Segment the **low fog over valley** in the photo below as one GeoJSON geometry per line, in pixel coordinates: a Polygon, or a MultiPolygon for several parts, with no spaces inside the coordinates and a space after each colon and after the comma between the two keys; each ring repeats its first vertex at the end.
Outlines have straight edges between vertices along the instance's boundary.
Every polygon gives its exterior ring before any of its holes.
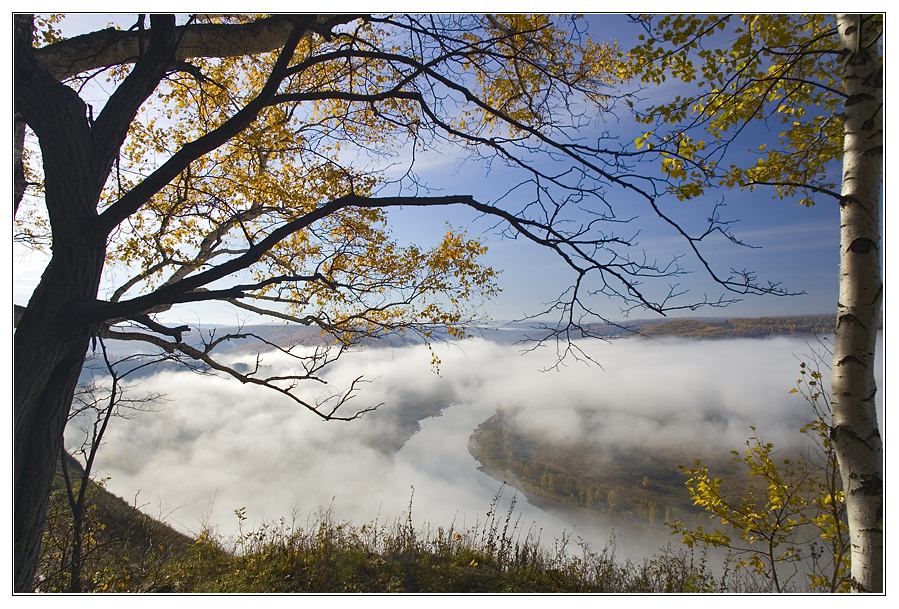
{"type": "MultiPolygon", "coordinates": [[[[95,472],[109,478],[108,489],[186,532],[196,533],[206,525],[227,536],[238,530],[234,509],[245,508],[250,524],[295,517],[301,525],[321,510],[331,510],[334,518],[360,522],[401,518],[411,502],[414,523],[465,528],[483,520],[502,481],[485,474],[468,449],[473,430],[501,410],[508,425],[558,447],[600,446],[614,455],[670,454],[672,459],[742,449],[752,427],[785,451],[796,450],[803,438],[798,429],[812,417],[804,400],[790,393],[800,365],[819,344],[811,335],[759,339],[635,338],[577,343],[600,365],[568,360],[556,368],[556,351],[550,347],[523,354],[522,346],[477,337],[433,346],[441,360],[438,373],[432,366],[427,345],[370,347],[343,356],[326,375],[328,387],[309,386],[313,393],[346,386],[362,373],[367,381],[347,407],[359,409],[380,404],[378,409],[352,422],[324,422],[275,393],[227,379],[184,371],[162,370],[142,378],[132,391],[163,394],[154,411],[112,422],[96,461],[95,472]]],[[[639,558],[670,542],[677,543],[661,525],[636,534],[626,525],[600,515],[528,499],[519,492],[516,508],[524,530],[532,528],[549,542],[566,530],[600,549],[614,533],[619,555],[639,558]]],[[[267,352],[261,362],[272,371],[288,370],[290,358],[267,352]]],[[[255,355],[234,351],[231,361],[254,365],[255,355]]],[[[506,486],[500,509],[505,509],[516,489],[506,486]]],[[[76,426],[68,426],[69,445],[81,440],[76,426]]]]}

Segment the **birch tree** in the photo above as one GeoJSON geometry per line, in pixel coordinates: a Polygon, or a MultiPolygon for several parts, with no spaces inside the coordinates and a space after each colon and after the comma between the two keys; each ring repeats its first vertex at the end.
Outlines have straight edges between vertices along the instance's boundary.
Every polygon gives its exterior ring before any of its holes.
{"type": "Polygon", "coordinates": [[[875,410],[874,352],[880,319],[882,290],[880,228],[883,145],[883,82],[882,47],[883,21],[881,15],[681,15],[635,18],[644,28],[640,43],[625,56],[619,74],[655,85],[671,78],[684,84],[686,93],[643,110],[638,116],[649,128],[635,144],[659,160],[667,192],[683,200],[700,198],[716,187],[737,187],[750,190],[772,189],[775,196],[810,206],[822,201],[840,205],[840,270],[832,374],[833,442],[841,471],[851,538],[851,574],[857,591],[878,592],[883,590],[883,512],[882,443],[875,410]],[[755,163],[737,163],[732,155],[754,123],[761,122],[778,129],[777,143],[757,145],[755,163]],[[843,168],[838,179],[832,178],[840,162],[843,168]]]}

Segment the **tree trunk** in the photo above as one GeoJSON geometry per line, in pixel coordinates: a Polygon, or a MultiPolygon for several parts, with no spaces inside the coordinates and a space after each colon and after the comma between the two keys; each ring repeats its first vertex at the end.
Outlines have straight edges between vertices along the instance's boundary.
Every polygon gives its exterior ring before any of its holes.
{"type": "Polygon", "coordinates": [[[83,543],[82,535],[83,511],[83,490],[89,479],[89,475],[79,475],[79,486],[77,499],[69,470],[68,457],[63,437],[63,444],[60,456],[60,468],[64,482],[68,503],[72,513],[72,558],[68,561],[62,560],[63,567],[68,564],[70,579],[68,592],[81,592],[82,551],[83,543]]]}
{"type": "Polygon", "coordinates": [[[105,256],[107,232],[114,227],[98,219],[97,206],[101,191],[129,127],[141,104],[151,95],[175,59],[179,42],[193,41],[181,50],[188,54],[210,50],[213,54],[228,55],[283,46],[283,38],[293,39],[293,47],[280,59],[286,68],[299,37],[317,29],[352,20],[353,16],[270,18],[242,26],[181,29],[179,37],[173,16],[153,15],[147,45],[137,44],[136,34],[123,32],[125,41],[139,49],[137,56],[118,46],[118,59],[108,57],[102,60],[135,62],[135,67],[107,101],[96,121],[76,92],[60,83],[34,55],[56,54],[55,66],[79,66],[77,48],[99,44],[98,50],[106,48],[103,38],[121,38],[116,32],[100,32],[41,51],[33,48],[33,16],[19,13],[14,20],[15,109],[21,116],[14,135],[14,168],[17,178],[14,203],[14,213],[25,189],[20,164],[25,122],[39,139],[42,155],[46,206],[52,230],[53,256],[16,327],[14,365],[14,584],[16,592],[30,591],[36,569],[51,485],[61,445],[64,427],[92,331],[81,312],[95,303],[105,256]]]}
{"type": "Polygon", "coordinates": [[[96,203],[101,182],[93,169],[91,149],[82,131],[70,127],[73,123],[61,121],[57,132],[41,136],[45,178],[45,198],[51,219],[53,235],[53,255],[16,328],[14,346],[14,498],[15,591],[30,591],[37,564],[51,485],[60,451],[67,416],[89,343],[91,330],[81,312],[96,301],[106,251],[106,235],[97,229],[96,203]]]}
{"type": "MultiPolygon", "coordinates": [[[[16,111],[14,115],[13,163],[14,205],[14,219],[27,187],[27,182],[24,169],[24,148],[26,129],[25,119],[16,111]]],[[[22,24],[18,29],[16,44],[32,46],[34,34],[33,27],[33,15],[25,14],[18,16],[22,24]]]]}
{"type": "Polygon", "coordinates": [[[832,378],[833,442],[838,459],[846,500],[851,546],[851,571],[856,591],[881,592],[883,588],[883,506],[882,445],[875,408],[874,354],[881,309],[882,283],[880,264],[880,187],[882,179],[882,68],[873,16],[837,15],[839,33],[846,57],[844,80],[847,97],[844,114],[844,146],[841,211],[841,248],[839,296],[832,378]]]}
{"type": "Polygon", "coordinates": [[[16,16],[15,74],[16,80],[16,106],[38,137],[42,151],[45,201],[52,232],[52,257],[16,326],[14,345],[14,587],[17,592],[30,591],[37,566],[50,491],[73,394],[88,347],[91,329],[82,312],[96,301],[106,250],[106,234],[98,227],[97,204],[111,161],[96,153],[93,126],[84,103],[75,92],[52,79],[31,57],[30,40],[31,20],[26,16],[16,16]]]}
{"type": "Polygon", "coordinates": [[[53,257],[16,329],[14,363],[14,501],[15,591],[20,592],[30,591],[38,560],[50,489],[61,447],[64,428],[74,392],[91,336],[87,325],[73,323],[72,312],[85,302],[96,298],[105,249],[103,243],[90,247],[86,243],[76,248],[55,248],[53,257]]]}

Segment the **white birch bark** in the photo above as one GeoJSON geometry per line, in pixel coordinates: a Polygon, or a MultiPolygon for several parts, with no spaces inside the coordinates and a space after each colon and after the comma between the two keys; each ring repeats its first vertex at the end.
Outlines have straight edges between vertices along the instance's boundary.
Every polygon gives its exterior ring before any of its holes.
{"type": "Polygon", "coordinates": [[[857,592],[881,592],[883,588],[883,490],[882,443],[875,410],[874,351],[880,316],[882,295],[880,217],[883,148],[882,113],[882,63],[879,51],[878,30],[872,16],[837,15],[841,45],[845,54],[844,91],[847,95],[844,113],[844,149],[842,182],[839,296],[832,376],[833,441],[839,463],[846,500],[851,544],[851,572],[857,592]]]}

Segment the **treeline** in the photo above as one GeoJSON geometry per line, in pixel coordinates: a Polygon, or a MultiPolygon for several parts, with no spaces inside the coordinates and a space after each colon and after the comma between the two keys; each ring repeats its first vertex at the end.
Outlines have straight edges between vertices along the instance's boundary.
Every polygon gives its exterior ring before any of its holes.
{"type": "Polygon", "coordinates": [[[548,469],[541,463],[533,464],[514,461],[506,461],[507,471],[514,475],[518,483],[527,482],[522,490],[537,491],[542,496],[588,508],[611,516],[644,522],[652,526],[661,525],[672,520],[685,517],[682,513],[667,502],[641,496],[636,489],[629,490],[616,487],[603,485],[587,480],[579,479],[567,473],[548,469]]]}
{"type": "Polygon", "coordinates": [[[755,338],[782,335],[809,334],[824,335],[833,333],[835,322],[834,315],[805,315],[803,316],[790,316],[747,318],[712,319],[708,320],[698,319],[667,320],[662,322],[641,324],[638,329],[639,333],[649,337],[666,336],[693,338],[732,338],[736,337],[755,338]]]}

